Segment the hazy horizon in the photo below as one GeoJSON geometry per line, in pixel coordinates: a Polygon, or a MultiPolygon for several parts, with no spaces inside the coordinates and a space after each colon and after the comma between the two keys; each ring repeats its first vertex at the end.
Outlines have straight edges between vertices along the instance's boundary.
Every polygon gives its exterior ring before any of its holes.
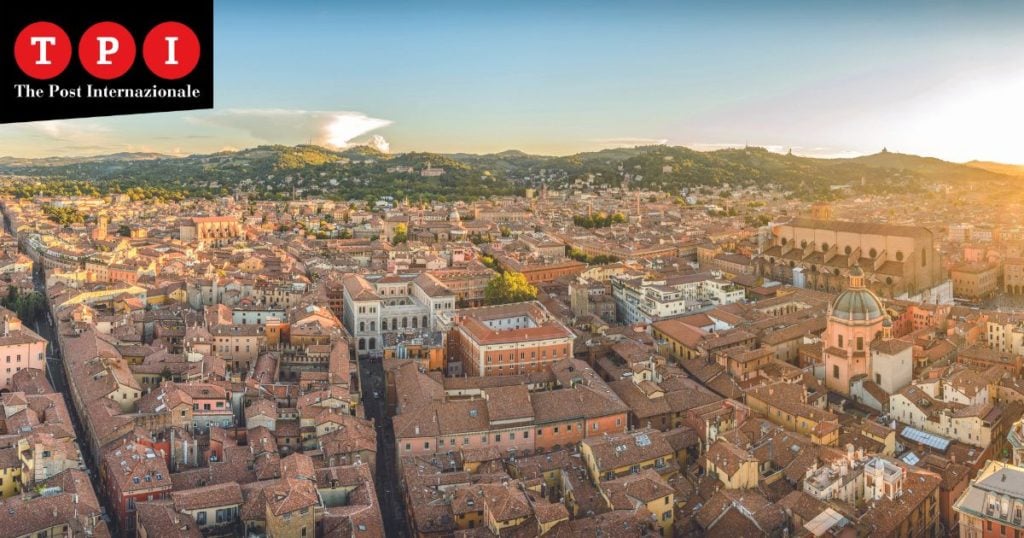
{"type": "MultiPolygon", "coordinates": [[[[262,146],[282,145],[292,147],[302,145],[311,145],[334,151],[342,151],[367,144],[354,144],[344,147],[337,147],[327,144],[307,143],[285,144],[268,142],[247,147],[226,149],[214,151],[183,154],[175,154],[156,151],[123,151],[103,152],[75,155],[61,155],[55,154],[32,157],[18,155],[0,154],[0,159],[24,159],[95,158],[120,154],[155,154],[169,158],[184,158],[224,152],[238,152],[262,146]]],[[[515,151],[537,157],[549,157],[554,158],[571,156],[576,154],[606,150],[625,149],[633,149],[644,145],[614,146],[579,152],[558,154],[548,153],[536,153],[524,151],[517,148],[510,148],[486,153],[461,151],[447,152],[435,152],[413,148],[402,151],[390,151],[389,154],[421,153],[436,153],[446,155],[464,154],[469,155],[491,155],[515,151]]],[[[761,149],[778,154],[787,154],[789,149],[776,146],[736,145],[715,145],[717,147],[701,148],[680,144],[665,144],[647,144],[645,146],[657,145],[669,147],[680,147],[700,152],[711,152],[726,149],[739,149],[748,147],[752,149],[761,149]]],[[[817,159],[846,159],[869,156],[885,151],[892,154],[900,154],[945,160],[938,156],[914,154],[882,147],[877,151],[871,153],[829,156],[805,155],[793,150],[793,156],[817,159]]],[[[1024,163],[985,160],[979,159],[969,159],[965,161],[945,161],[956,164],[967,164],[972,162],[1024,167],[1024,163]]]]}

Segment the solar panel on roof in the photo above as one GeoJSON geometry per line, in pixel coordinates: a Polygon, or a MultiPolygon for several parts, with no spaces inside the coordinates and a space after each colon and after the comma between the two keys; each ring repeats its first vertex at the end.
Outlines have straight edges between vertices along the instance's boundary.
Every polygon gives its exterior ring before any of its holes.
{"type": "Polygon", "coordinates": [[[941,451],[946,451],[951,443],[951,440],[929,433],[910,427],[906,427],[901,433],[902,436],[910,440],[941,451]]]}
{"type": "Polygon", "coordinates": [[[912,452],[908,452],[899,459],[910,465],[916,465],[920,460],[918,456],[912,452]]]}

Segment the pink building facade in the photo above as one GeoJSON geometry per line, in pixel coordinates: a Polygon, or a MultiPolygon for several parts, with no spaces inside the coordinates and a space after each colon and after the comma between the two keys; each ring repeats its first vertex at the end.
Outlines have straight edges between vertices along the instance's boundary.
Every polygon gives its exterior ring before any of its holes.
{"type": "Polygon", "coordinates": [[[23,326],[20,319],[10,312],[4,312],[0,337],[0,389],[10,389],[12,376],[24,368],[34,368],[46,371],[46,356],[47,341],[34,332],[23,326]]]}
{"type": "Polygon", "coordinates": [[[848,289],[841,293],[829,307],[827,327],[824,336],[823,348],[826,386],[831,390],[846,395],[850,394],[851,379],[860,375],[868,375],[871,371],[871,343],[882,336],[883,330],[891,327],[891,322],[886,326],[886,313],[878,297],[865,287],[863,272],[856,266],[850,270],[850,281],[848,289]]]}

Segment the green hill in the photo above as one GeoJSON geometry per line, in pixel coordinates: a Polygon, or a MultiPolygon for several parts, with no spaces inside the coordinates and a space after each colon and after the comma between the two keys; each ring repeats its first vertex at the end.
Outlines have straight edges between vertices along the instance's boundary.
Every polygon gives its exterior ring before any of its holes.
{"type": "Polygon", "coordinates": [[[338,150],[311,145],[269,145],[239,150],[176,158],[157,154],[119,154],[99,157],[30,159],[0,158],[0,173],[37,177],[39,182],[9,182],[3,192],[19,196],[69,192],[123,192],[129,188],[165,196],[218,196],[241,191],[262,199],[287,199],[297,195],[345,199],[389,196],[419,199],[466,199],[499,194],[513,194],[543,182],[556,189],[583,181],[595,186],[619,186],[627,179],[632,187],[677,193],[682,189],[761,186],[774,186],[803,199],[828,199],[843,195],[845,186],[856,192],[880,194],[914,192],[933,184],[1004,181],[1018,168],[992,163],[964,165],[933,158],[888,152],[848,159],[823,159],[775,153],[755,147],[700,152],[686,147],[657,145],[610,149],[559,156],[531,155],[514,149],[493,154],[443,154],[419,152],[385,154],[366,145],[338,150]],[[440,176],[419,174],[427,166],[445,170],[440,176]]]}

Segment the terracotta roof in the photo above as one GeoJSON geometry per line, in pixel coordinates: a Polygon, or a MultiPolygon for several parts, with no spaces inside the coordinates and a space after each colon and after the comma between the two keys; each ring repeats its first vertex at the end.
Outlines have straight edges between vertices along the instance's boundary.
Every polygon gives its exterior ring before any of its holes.
{"type": "Polygon", "coordinates": [[[237,482],[227,482],[227,483],[174,492],[171,495],[175,509],[179,511],[188,511],[228,506],[239,505],[243,502],[241,490],[237,482]]]}
{"type": "Polygon", "coordinates": [[[587,438],[582,441],[583,444],[589,446],[597,464],[598,470],[602,472],[657,459],[672,456],[674,452],[660,431],[648,428],[628,433],[618,434],[587,438]]]}
{"type": "Polygon", "coordinates": [[[203,535],[198,526],[190,515],[176,512],[172,502],[164,499],[164,501],[138,502],[136,506],[138,530],[145,530],[148,536],[164,538],[202,538],[203,535]]]}

